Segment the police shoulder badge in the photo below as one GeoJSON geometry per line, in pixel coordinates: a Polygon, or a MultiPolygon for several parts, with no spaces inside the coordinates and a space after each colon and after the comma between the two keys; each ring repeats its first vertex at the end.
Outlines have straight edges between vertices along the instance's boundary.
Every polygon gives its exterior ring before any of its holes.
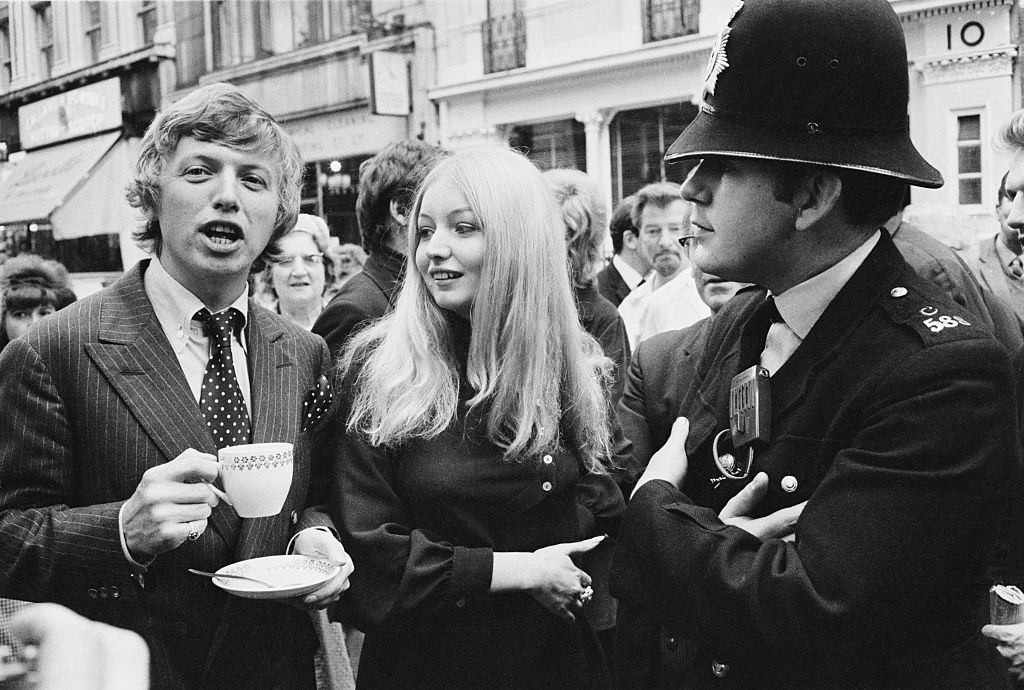
{"type": "Polygon", "coordinates": [[[726,48],[731,29],[730,24],[743,7],[743,1],[739,0],[734,6],[724,28],[719,34],[713,47],[707,66],[704,89],[705,94],[714,95],[718,77],[729,65],[726,52],[726,48]]]}

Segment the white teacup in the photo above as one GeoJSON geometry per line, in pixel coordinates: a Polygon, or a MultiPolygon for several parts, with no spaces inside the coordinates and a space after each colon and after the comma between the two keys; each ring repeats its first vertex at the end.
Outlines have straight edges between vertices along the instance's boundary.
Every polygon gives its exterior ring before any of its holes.
{"type": "Polygon", "coordinates": [[[257,443],[220,448],[218,452],[221,479],[226,493],[239,516],[245,518],[272,516],[280,512],[290,489],[293,471],[293,447],[291,443],[257,443]]]}

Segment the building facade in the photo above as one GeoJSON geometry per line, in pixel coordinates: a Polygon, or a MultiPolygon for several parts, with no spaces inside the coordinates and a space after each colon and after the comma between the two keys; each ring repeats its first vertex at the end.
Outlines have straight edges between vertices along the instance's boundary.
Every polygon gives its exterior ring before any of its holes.
{"type": "MultiPolygon", "coordinates": [[[[653,180],[683,181],[691,163],[665,164],[662,154],[696,113],[709,52],[734,3],[723,0],[104,0],[11,0],[0,3],[0,162],[0,203],[0,257],[31,250],[63,260],[74,272],[108,276],[142,256],[130,239],[138,220],[122,199],[138,140],[160,106],[212,81],[229,81],[266,106],[294,136],[306,164],[302,210],[323,216],[339,242],[359,242],[354,210],[360,163],[394,140],[416,137],[455,148],[481,142],[507,143],[523,150],[542,168],[574,167],[597,177],[611,205],[653,180]]],[[[947,180],[942,190],[913,190],[908,216],[952,245],[994,230],[995,195],[1009,156],[993,145],[993,134],[1021,102],[1021,7],[1011,0],[891,0],[907,35],[911,91],[910,124],[914,141],[947,180]]]]}
{"type": "Polygon", "coordinates": [[[158,109],[204,84],[227,80],[265,106],[292,134],[306,163],[302,211],[323,216],[340,242],[360,242],[354,213],[359,164],[389,142],[409,137],[437,140],[435,109],[426,96],[426,85],[434,81],[433,29],[426,22],[424,2],[349,0],[55,0],[48,2],[13,0],[0,3],[0,158],[10,154],[0,173],[0,257],[31,251],[62,260],[81,281],[105,282],[143,255],[130,239],[139,219],[123,199],[139,140],[158,109]]]}
{"type": "MultiPolygon", "coordinates": [[[[598,178],[612,204],[647,183],[662,179],[682,182],[690,165],[663,163],[663,152],[696,113],[711,45],[733,9],[734,2],[686,0],[490,0],[483,2],[445,2],[434,5],[437,48],[437,82],[428,92],[438,107],[442,140],[454,147],[485,140],[522,146],[540,167],[577,167],[598,178]]],[[[942,190],[914,190],[908,214],[951,244],[961,244],[977,234],[993,230],[995,194],[1009,158],[992,144],[992,134],[1021,103],[1020,67],[1018,59],[1020,7],[1011,0],[891,0],[907,35],[911,90],[910,121],[913,140],[947,180],[942,190]]]]}

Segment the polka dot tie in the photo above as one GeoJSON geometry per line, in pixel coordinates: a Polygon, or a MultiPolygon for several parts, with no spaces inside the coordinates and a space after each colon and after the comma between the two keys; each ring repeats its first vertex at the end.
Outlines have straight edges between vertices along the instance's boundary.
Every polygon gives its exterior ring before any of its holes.
{"type": "Polygon", "coordinates": [[[218,449],[227,446],[250,443],[250,422],[243,397],[236,378],[233,362],[231,343],[236,327],[240,328],[244,321],[244,316],[233,307],[214,316],[205,308],[196,313],[195,319],[205,323],[210,345],[210,354],[201,389],[200,402],[201,412],[218,449]]]}

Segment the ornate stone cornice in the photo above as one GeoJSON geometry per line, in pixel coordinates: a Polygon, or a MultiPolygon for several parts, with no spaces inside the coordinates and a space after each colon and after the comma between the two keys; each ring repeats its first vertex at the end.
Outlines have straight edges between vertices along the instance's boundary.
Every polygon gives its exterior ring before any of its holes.
{"type": "Polygon", "coordinates": [[[950,55],[939,57],[925,57],[914,61],[913,66],[923,74],[925,85],[970,80],[981,78],[1001,76],[1012,76],[1013,63],[1017,55],[1017,46],[1005,46],[976,53],[950,55]]]}

